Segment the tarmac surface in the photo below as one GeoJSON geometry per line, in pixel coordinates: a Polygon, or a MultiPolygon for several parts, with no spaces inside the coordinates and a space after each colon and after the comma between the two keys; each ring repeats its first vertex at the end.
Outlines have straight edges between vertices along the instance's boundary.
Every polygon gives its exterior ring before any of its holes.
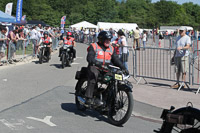
{"type": "MultiPolygon", "coordinates": [[[[144,81],[142,78],[138,85],[136,81],[140,79],[139,78],[133,79],[135,78],[131,78],[130,80],[133,84],[133,95],[135,102],[136,110],[134,110],[134,115],[137,116],[144,116],[148,118],[157,119],[155,120],[160,120],[160,113],[161,115],[163,109],[169,109],[171,105],[175,107],[175,108],[186,107],[188,102],[191,102],[195,108],[200,108],[199,100],[200,100],[199,94],[195,94],[198,88],[198,86],[190,86],[190,89],[186,88],[179,91],[176,90],[178,89],[173,89],[169,87],[174,84],[174,82],[168,81],[158,80],[152,79],[145,79],[144,81]],[[138,106],[142,104],[144,106],[138,106]],[[146,80],[148,83],[144,82],[146,80]],[[139,110],[141,111],[137,111],[137,109],[139,110]]],[[[14,67],[17,65],[21,65],[26,64],[38,59],[31,59],[30,57],[21,62],[17,63],[0,67],[0,69],[5,69],[8,67],[14,67]]],[[[57,54],[57,51],[53,52],[57,54]]]]}

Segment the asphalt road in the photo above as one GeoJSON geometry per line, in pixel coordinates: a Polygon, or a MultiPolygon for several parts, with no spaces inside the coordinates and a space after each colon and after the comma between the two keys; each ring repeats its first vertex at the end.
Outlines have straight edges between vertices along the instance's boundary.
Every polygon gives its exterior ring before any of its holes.
{"type": "MultiPolygon", "coordinates": [[[[151,133],[154,129],[158,129],[161,125],[156,122],[151,121],[132,116],[126,124],[122,127],[117,127],[110,124],[106,117],[100,115],[96,112],[92,111],[81,112],[76,109],[74,98],[74,88],[76,81],[74,78],[76,70],[80,70],[81,67],[87,65],[85,58],[86,54],[87,45],[81,44],[77,44],[77,58],[73,64],[72,67],[68,67],[64,69],[61,68],[59,59],[57,53],[55,53],[49,63],[40,64],[36,61],[26,64],[18,66],[10,67],[4,69],[0,69],[0,102],[0,132],[3,133],[50,133],[75,133],[79,132],[84,133],[131,133],[151,133]]],[[[140,108],[135,108],[135,105],[133,110],[137,110],[138,114],[140,112],[140,108]]],[[[138,102],[136,107],[141,106],[138,102]]],[[[152,110],[155,108],[151,107],[148,109],[152,110]]]]}

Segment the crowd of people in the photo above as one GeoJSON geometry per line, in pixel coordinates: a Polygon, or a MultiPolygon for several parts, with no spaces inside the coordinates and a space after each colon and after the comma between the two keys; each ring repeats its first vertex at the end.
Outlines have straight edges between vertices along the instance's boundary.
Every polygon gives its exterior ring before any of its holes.
{"type": "Polygon", "coordinates": [[[56,28],[48,26],[48,25],[44,27],[40,24],[36,25],[38,26],[16,26],[18,25],[10,26],[2,26],[1,24],[0,28],[1,32],[0,33],[0,65],[4,65],[1,63],[1,59],[4,57],[7,49],[7,57],[9,62],[12,63],[12,61],[16,62],[16,50],[23,49],[27,47],[32,44],[33,53],[32,54],[33,58],[37,58],[36,57],[38,54],[38,49],[39,43],[42,37],[44,32],[47,31],[52,40],[52,51],[56,49],[57,49],[59,42],[61,39],[62,34],[59,28],[56,28]]]}

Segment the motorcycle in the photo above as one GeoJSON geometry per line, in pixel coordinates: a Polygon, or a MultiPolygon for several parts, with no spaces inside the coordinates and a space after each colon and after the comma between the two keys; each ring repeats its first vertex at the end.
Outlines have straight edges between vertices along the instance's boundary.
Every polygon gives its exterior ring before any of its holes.
{"type": "Polygon", "coordinates": [[[40,47],[39,58],[39,62],[41,65],[44,61],[49,62],[50,58],[50,48],[47,46],[50,44],[47,44],[43,43],[40,47]]]}
{"type": "Polygon", "coordinates": [[[127,75],[128,76],[124,75],[120,68],[115,66],[109,65],[108,68],[101,68],[102,72],[98,78],[98,81],[95,87],[95,89],[93,95],[93,103],[92,105],[88,107],[85,103],[85,94],[87,86],[87,67],[82,67],[81,71],[77,71],[75,79],[79,80],[78,81],[75,88],[75,99],[76,105],[78,110],[83,111],[87,109],[93,109],[99,112],[103,115],[107,115],[108,118],[113,125],[120,126],[127,122],[130,117],[132,113],[133,105],[132,85],[127,79],[131,76],[127,75]]]}
{"type": "Polygon", "coordinates": [[[66,66],[71,66],[72,61],[73,63],[74,57],[73,59],[73,54],[72,50],[73,46],[69,45],[63,45],[63,49],[61,53],[61,57],[60,57],[62,68],[64,68],[66,66]]]}
{"type": "Polygon", "coordinates": [[[163,118],[163,123],[160,130],[158,131],[154,130],[154,132],[159,133],[195,133],[200,133],[200,110],[193,107],[191,103],[190,102],[191,106],[188,106],[189,104],[187,106],[187,107],[180,108],[175,110],[175,109],[172,105],[171,107],[168,111],[168,109],[164,109],[161,115],[162,120],[163,118]]]}

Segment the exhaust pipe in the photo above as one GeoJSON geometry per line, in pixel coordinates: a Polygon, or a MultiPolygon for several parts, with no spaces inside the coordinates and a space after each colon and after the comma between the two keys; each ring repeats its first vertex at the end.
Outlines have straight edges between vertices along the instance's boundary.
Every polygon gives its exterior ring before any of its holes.
{"type": "Polygon", "coordinates": [[[78,100],[81,104],[85,105],[85,101],[82,97],[78,96],[77,95],[78,100]]]}

